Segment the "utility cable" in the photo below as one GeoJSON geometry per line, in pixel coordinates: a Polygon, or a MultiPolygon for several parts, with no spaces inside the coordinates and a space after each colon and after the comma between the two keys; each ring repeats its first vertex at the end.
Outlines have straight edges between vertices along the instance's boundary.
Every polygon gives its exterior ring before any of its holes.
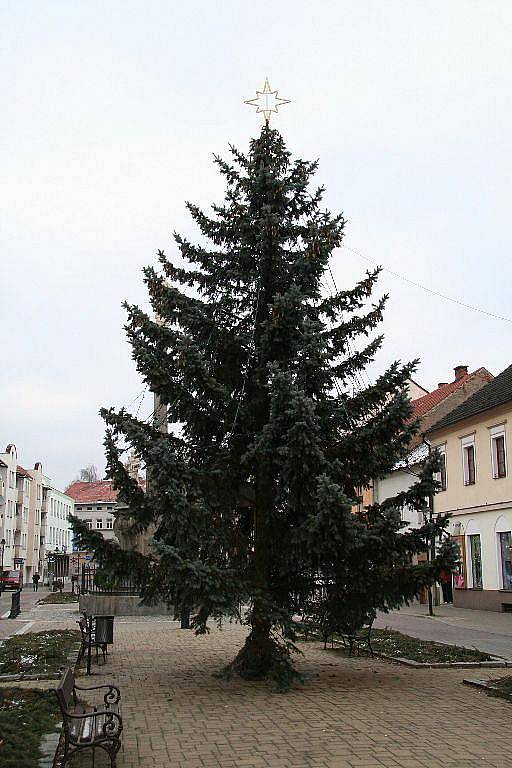
{"type": "Polygon", "coordinates": [[[493,313],[476,306],[467,303],[439,292],[407,277],[398,272],[378,264],[376,261],[368,257],[356,250],[344,245],[342,247],[375,266],[379,266],[383,270],[403,281],[433,295],[462,307],[485,315],[493,318],[507,322],[512,323],[512,319],[504,316],[493,313]]]}

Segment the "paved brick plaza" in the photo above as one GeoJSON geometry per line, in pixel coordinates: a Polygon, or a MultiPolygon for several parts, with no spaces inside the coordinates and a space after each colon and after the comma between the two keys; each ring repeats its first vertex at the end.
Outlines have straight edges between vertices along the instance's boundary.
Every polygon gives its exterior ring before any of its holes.
{"type": "MultiPolygon", "coordinates": [[[[122,689],[122,709],[125,720],[124,746],[118,757],[118,768],[268,768],[380,768],[384,766],[402,768],[510,768],[510,722],[512,710],[508,704],[460,684],[467,672],[459,670],[412,670],[377,660],[343,658],[335,652],[323,652],[321,645],[309,643],[299,667],[319,674],[314,680],[286,695],[273,694],[267,683],[224,682],[211,675],[232,658],[243,640],[244,631],[234,627],[202,637],[178,629],[175,623],[154,619],[116,619],[115,645],[106,669],[105,679],[116,681],[122,689]]],[[[483,671],[473,670],[471,674],[486,678],[504,673],[498,670],[483,671]]],[[[90,758],[75,762],[77,766],[90,766],[90,758]]],[[[91,680],[100,682],[103,676],[96,674],[91,680]]]]}

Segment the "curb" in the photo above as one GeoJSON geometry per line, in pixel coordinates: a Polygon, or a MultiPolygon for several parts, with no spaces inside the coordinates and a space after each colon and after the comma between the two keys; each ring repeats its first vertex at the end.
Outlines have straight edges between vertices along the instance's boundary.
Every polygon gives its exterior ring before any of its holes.
{"type": "Polygon", "coordinates": [[[54,764],[54,756],[61,737],[62,721],[55,724],[55,730],[43,735],[40,744],[40,750],[42,755],[38,762],[38,768],[51,768],[54,764]]]}
{"type": "MultiPolygon", "coordinates": [[[[497,657],[492,657],[490,661],[474,662],[419,662],[403,657],[394,657],[374,651],[372,656],[379,658],[411,668],[420,669],[465,669],[478,668],[493,669],[508,668],[512,667],[512,660],[504,660],[497,657]]],[[[341,641],[333,640],[334,644],[343,648],[345,647],[341,641]]],[[[363,651],[366,657],[372,658],[368,651],[363,651]]]]}
{"type": "Polygon", "coordinates": [[[409,659],[401,657],[399,658],[386,655],[378,652],[374,652],[374,656],[381,658],[406,666],[413,668],[451,669],[460,669],[483,668],[489,669],[498,668],[505,668],[512,667],[512,661],[506,661],[498,658],[494,658],[490,661],[478,662],[419,662],[409,659]]]}
{"type": "Polygon", "coordinates": [[[482,680],[465,678],[463,680],[463,684],[480,689],[493,690],[498,690],[496,686],[490,685],[488,681],[482,680]]]}

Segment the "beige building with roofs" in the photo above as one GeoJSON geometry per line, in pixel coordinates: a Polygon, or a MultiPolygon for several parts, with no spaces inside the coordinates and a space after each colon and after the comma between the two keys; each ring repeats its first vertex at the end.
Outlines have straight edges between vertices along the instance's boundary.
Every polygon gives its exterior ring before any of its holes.
{"type": "Polygon", "coordinates": [[[18,502],[17,471],[17,447],[11,444],[6,447],[5,452],[0,453],[0,540],[6,541],[3,550],[3,569],[14,569],[16,518],[16,506],[18,502]]]}
{"type": "Polygon", "coordinates": [[[19,457],[15,444],[9,444],[0,456],[0,540],[5,539],[3,569],[22,570],[24,584],[30,583],[34,574],[39,573],[42,580],[47,571],[47,559],[48,547],[63,553],[71,550],[71,532],[66,517],[72,509],[72,500],[52,487],[50,481],[44,476],[41,462],[36,462],[33,469],[26,469],[18,463],[19,457]]]}
{"type": "Polygon", "coordinates": [[[30,582],[34,573],[40,569],[40,537],[42,494],[42,466],[38,461],[33,470],[24,469],[18,462],[18,454],[15,444],[9,444],[0,456],[0,538],[5,540],[3,564],[5,569],[14,569],[22,571],[24,583],[30,582]]]}
{"type": "MultiPolygon", "coordinates": [[[[416,391],[408,387],[409,394],[420,391],[419,397],[411,397],[413,409],[412,419],[420,422],[419,434],[412,441],[409,454],[394,467],[393,471],[383,477],[374,479],[372,493],[367,495],[363,502],[365,506],[373,501],[380,502],[409,489],[417,480],[417,475],[428,455],[428,447],[423,441],[423,436],[430,427],[493,379],[492,374],[483,366],[470,373],[466,365],[456,365],[453,370],[453,379],[449,382],[442,382],[430,393],[416,385],[416,391]]],[[[412,510],[405,508],[402,512],[405,528],[415,528],[423,524],[423,516],[412,510]]]]}
{"type": "Polygon", "coordinates": [[[428,441],[441,452],[442,470],[439,475],[442,489],[434,499],[434,512],[450,514],[449,532],[460,546],[462,557],[460,567],[454,578],[454,602],[456,606],[499,611],[512,611],[512,365],[492,381],[436,423],[427,434],[428,441]]]}

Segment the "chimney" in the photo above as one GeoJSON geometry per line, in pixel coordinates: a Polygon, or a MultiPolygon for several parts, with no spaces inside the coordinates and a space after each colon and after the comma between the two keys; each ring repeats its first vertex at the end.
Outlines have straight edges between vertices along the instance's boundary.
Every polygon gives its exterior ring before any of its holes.
{"type": "Polygon", "coordinates": [[[448,382],[439,382],[438,384],[438,388],[440,388],[447,385],[448,382]]]}
{"type": "Polygon", "coordinates": [[[457,381],[463,377],[468,374],[468,366],[466,365],[459,365],[454,367],[455,379],[457,381]]]}

